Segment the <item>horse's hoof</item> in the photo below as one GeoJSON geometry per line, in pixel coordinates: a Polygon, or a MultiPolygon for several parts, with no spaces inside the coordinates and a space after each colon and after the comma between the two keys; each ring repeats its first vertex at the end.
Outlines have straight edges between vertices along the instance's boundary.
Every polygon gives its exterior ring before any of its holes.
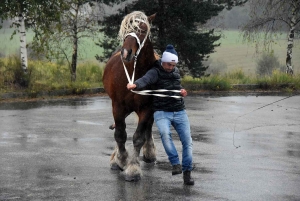
{"type": "Polygon", "coordinates": [[[141,178],[141,176],[140,175],[128,176],[130,175],[125,175],[125,181],[134,182],[136,182],[140,180],[141,178]]]}
{"type": "Polygon", "coordinates": [[[121,169],[117,164],[111,164],[111,170],[119,170],[123,171],[122,167],[121,169]]]}
{"type": "Polygon", "coordinates": [[[156,161],[156,158],[154,158],[150,159],[145,157],[145,155],[143,155],[143,161],[147,163],[152,163],[156,161]]]}

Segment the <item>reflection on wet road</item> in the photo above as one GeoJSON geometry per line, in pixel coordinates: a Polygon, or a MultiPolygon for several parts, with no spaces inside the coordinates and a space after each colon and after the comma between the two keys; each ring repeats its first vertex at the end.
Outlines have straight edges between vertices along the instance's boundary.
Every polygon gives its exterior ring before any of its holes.
{"type": "MultiPolygon", "coordinates": [[[[283,97],[277,96],[266,96],[262,97],[248,96],[212,97],[195,96],[186,98],[187,111],[190,118],[194,149],[194,165],[193,176],[195,180],[195,186],[183,186],[182,175],[171,176],[171,167],[165,154],[155,125],[153,131],[157,149],[157,162],[153,164],[147,164],[141,161],[143,176],[141,181],[135,183],[125,182],[122,172],[110,170],[109,159],[115,145],[113,133],[108,127],[113,121],[111,110],[111,103],[108,97],[83,98],[64,100],[58,100],[17,103],[0,103],[0,200],[300,200],[300,96],[295,96],[285,100],[256,111],[252,111],[283,97]],[[235,148],[233,144],[233,132],[235,126],[234,143],[241,148],[235,148]]],[[[132,136],[137,124],[137,116],[133,114],[126,119],[128,136],[127,147],[130,152],[132,145],[132,136]]],[[[179,138],[174,134],[175,143],[180,151],[179,138]]]]}

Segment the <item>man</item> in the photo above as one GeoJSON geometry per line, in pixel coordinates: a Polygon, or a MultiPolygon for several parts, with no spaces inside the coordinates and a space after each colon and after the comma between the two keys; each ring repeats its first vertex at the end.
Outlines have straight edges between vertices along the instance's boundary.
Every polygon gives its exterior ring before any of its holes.
{"type": "MultiPolygon", "coordinates": [[[[172,171],[172,175],[175,175],[183,173],[184,184],[189,185],[194,185],[194,181],[191,176],[192,166],[192,140],[190,130],[190,125],[188,117],[185,110],[185,106],[183,98],[165,97],[154,96],[153,99],[154,119],[159,131],[164,148],[173,167],[172,171]],[[170,130],[171,124],[179,135],[182,145],[182,167],[180,164],[178,154],[173,142],[170,130]]],[[[168,45],[162,56],[161,60],[156,61],[153,68],[148,71],[143,77],[137,80],[132,84],[128,83],[127,88],[130,90],[143,88],[148,85],[152,85],[156,89],[179,90],[182,97],[187,96],[187,92],[181,85],[179,70],[176,66],[178,59],[177,53],[172,45],[168,45]]],[[[174,95],[174,92],[167,92],[167,95],[174,95]]]]}

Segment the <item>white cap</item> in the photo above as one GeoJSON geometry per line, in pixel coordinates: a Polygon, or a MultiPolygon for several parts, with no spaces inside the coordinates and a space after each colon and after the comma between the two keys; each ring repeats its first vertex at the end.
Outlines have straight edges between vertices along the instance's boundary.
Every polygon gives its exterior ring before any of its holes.
{"type": "Polygon", "coordinates": [[[162,56],[161,61],[164,62],[173,62],[178,63],[178,56],[169,52],[167,52],[165,51],[162,56]]]}

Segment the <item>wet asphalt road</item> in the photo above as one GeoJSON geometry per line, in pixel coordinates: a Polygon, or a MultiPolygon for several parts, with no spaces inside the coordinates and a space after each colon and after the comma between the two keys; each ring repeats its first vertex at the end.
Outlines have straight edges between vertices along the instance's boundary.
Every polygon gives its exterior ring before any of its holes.
{"type": "MultiPolygon", "coordinates": [[[[109,97],[100,97],[16,103],[0,103],[0,200],[120,200],[124,201],[145,200],[287,200],[300,200],[300,96],[294,96],[276,103],[263,107],[268,104],[283,98],[283,96],[240,96],[217,97],[190,96],[185,99],[190,120],[194,147],[194,160],[195,168],[192,174],[195,180],[195,186],[183,186],[182,175],[171,176],[171,169],[161,143],[155,125],[153,131],[157,149],[157,164],[146,164],[141,161],[143,176],[139,182],[126,182],[121,172],[110,170],[109,162],[110,156],[115,144],[112,131],[107,128],[113,121],[111,113],[111,103],[109,97]]],[[[127,146],[131,151],[132,145],[132,135],[137,124],[137,117],[133,114],[126,119],[128,136],[127,146]]],[[[175,137],[176,143],[180,151],[179,138],[175,137]]]]}

